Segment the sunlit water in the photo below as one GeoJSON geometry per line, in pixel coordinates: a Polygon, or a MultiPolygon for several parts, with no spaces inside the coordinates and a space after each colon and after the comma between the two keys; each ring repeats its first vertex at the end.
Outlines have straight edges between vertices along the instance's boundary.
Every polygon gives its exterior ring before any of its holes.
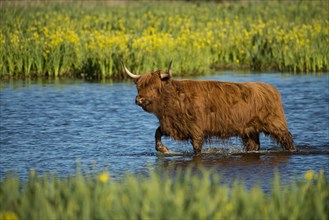
{"type": "Polygon", "coordinates": [[[189,166],[196,167],[201,164],[208,169],[213,169],[222,175],[222,180],[229,183],[236,178],[243,180],[248,186],[258,181],[266,188],[273,177],[273,173],[278,170],[283,181],[287,181],[293,178],[303,178],[303,174],[308,170],[313,170],[317,172],[322,169],[328,176],[329,157],[329,76],[298,76],[275,74],[228,74],[224,74],[198,78],[238,82],[245,81],[258,81],[270,83],[277,87],[281,93],[289,128],[300,151],[292,154],[285,152],[278,146],[266,137],[261,136],[261,146],[262,152],[255,154],[243,152],[240,140],[234,138],[224,141],[215,140],[204,147],[205,151],[202,157],[197,158],[193,157],[191,143],[179,142],[164,138],[164,144],[176,153],[164,156],[156,152],[154,148],[154,132],[158,125],[157,119],[134,104],[136,93],[135,85],[131,82],[111,83],[90,83],[81,81],[69,83],[24,83],[20,82],[8,83],[0,83],[1,103],[0,126],[1,143],[0,160],[0,180],[10,171],[14,171],[21,179],[26,179],[31,169],[41,175],[48,172],[61,176],[76,174],[77,163],[80,163],[83,171],[94,172],[108,170],[114,179],[123,177],[126,173],[138,175],[146,175],[151,170],[171,170],[184,169],[189,166]]]}

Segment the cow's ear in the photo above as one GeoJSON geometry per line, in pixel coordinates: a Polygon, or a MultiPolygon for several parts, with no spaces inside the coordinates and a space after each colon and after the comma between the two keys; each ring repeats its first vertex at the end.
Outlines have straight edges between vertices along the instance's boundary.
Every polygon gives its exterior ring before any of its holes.
{"type": "Polygon", "coordinates": [[[171,77],[171,75],[166,73],[160,73],[160,77],[162,81],[165,81],[170,79],[171,77]]]}

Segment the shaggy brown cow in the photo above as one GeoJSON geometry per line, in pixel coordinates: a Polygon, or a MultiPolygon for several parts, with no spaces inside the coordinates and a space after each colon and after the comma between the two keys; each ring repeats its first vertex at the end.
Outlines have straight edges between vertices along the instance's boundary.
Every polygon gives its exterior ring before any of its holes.
{"type": "Polygon", "coordinates": [[[136,75],[132,73],[123,65],[125,71],[130,77],[134,79],[138,92],[135,100],[137,105],[141,106],[144,110],[155,115],[158,119],[160,124],[155,133],[156,150],[165,153],[169,152],[169,149],[162,144],[161,139],[163,135],[172,137],[176,140],[191,140],[195,154],[200,155],[204,141],[214,136],[219,138],[240,137],[247,151],[258,151],[260,148],[259,133],[263,132],[267,135],[269,135],[278,142],[286,149],[290,151],[296,150],[291,134],[288,129],[280,96],[278,90],[271,85],[257,82],[236,83],[232,82],[210,81],[180,80],[173,80],[171,76],[171,62],[166,73],[159,70],[151,73],[146,73],[142,75],[136,75]]]}

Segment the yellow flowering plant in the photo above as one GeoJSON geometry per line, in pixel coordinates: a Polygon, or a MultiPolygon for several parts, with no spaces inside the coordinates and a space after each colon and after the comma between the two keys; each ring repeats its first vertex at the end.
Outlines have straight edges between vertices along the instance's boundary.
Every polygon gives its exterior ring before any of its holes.
{"type": "Polygon", "coordinates": [[[1,49],[0,70],[0,78],[11,76],[26,75],[70,76],[77,77],[83,74],[98,78],[123,78],[119,60],[123,58],[132,70],[152,70],[157,63],[157,68],[164,68],[167,60],[174,59],[177,66],[176,74],[198,74],[206,72],[210,69],[233,68],[246,68],[251,70],[301,72],[327,72],[329,68],[329,20],[322,1],[301,1],[298,7],[288,2],[267,1],[260,4],[254,3],[249,4],[237,3],[216,4],[204,2],[197,5],[184,2],[133,3],[125,5],[89,3],[80,8],[76,5],[64,4],[39,4],[35,6],[4,3],[0,9],[2,20],[0,40],[1,49]]]}

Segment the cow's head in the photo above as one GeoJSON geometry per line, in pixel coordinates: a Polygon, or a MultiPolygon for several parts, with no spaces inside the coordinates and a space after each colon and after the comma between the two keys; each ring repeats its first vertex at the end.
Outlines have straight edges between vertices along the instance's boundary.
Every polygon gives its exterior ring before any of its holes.
{"type": "Polygon", "coordinates": [[[161,71],[157,71],[150,73],[146,73],[142,75],[137,75],[132,73],[128,70],[124,64],[122,64],[125,71],[128,76],[133,79],[136,85],[138,93],[135,100],[136,104],[142,107],[146,111],[151,113],[155,113],[158,106],[158,104],[161,100],[161,95],[163,83],[167,81],[171,78],[171,71],[172,61],[171,61],[168,68],[168,70],[165,74],[161,71]]]}

